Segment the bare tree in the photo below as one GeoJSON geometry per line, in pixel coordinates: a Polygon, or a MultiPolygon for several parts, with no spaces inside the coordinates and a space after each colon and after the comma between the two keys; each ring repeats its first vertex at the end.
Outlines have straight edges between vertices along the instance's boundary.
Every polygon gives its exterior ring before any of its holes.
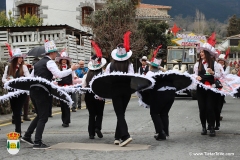
{"type": "Polygon", "coordinates": [[[211,19],[207,21],[206,32],[206,34],[210,34],[209,35],[213,32],[215,32],[217,35],[217,37],[222,38],[226,36],[227,30],[227,24],[224,24],[215,19],[211,19]]]}
{"type": "Polygon", "coordinates": [[[192,29],[193,20],[194,18],[190,16],[188,16],[184,18],[183,17],[181,14],[174,17],[174,23],[175,23],[181,28],[186,30],[187,31],[191,31],[192,29]]]}
{"type": "Polygon", "coordinates": [[[205,15],[197,9],[196,12],[196,14],[194,24],[194,31],[199,34],[204,34],[204,32],[206,28],[206,22],[205,15]]]}
{"type": "Polygon", "coordinates": [[[227,26],[228,28],[227,22],[223,23],[222,23],[215,19],[203,20],[205,17],[202,13],[198,11],[195,18],[191,17],[192,16],[183,17],[181,14],[174,17],[174,21],[173,22],[177,24],[180,28],[184,29],[187,31],[193,32],[197,34],[202,34],[209,35],[213,32],[215,32],[218,38],[221,39],[227,35],[227,26]],[[202,28],[203,26],[204,28],[204,29],[202,28]],[[202,25],[203,24],[205,25],[202,25]]]}
{"type": "Polygon", "coordinates": [[[131,37],[131,49],[134,53],[138,53],[142,51],[145,43],[145,41],[142,33],[138,31],[138,21],[135,20],[135,4],[134,4],[130,1],[108,1],[107,5],[101,10],[95,11],[91,17],[90,16],[89,23],[90,25],[93,30],[94,36],[94,40],[98,43],[102,50],[103,54],[105,57],[109,57],[110,54],[111,56],[111,52],[118,44],[123,42],[123,37],[124,33],[128,30],[132,32],[131,37]]]}

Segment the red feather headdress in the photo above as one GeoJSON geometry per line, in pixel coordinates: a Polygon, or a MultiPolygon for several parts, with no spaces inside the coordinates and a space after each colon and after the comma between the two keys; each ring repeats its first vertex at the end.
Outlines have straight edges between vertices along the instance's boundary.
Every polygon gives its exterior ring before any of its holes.
{"type": "Polygon", "coordinates": [[[131,32],[129,31],[127,31],[124,35],[124,47],[126,50],[126,52],[129,52],[130,48],[130,36],[131,32]]]}
{"type": "Polygon", "coordinates": [[[91,40],[91,43],[94,49],[96,54],[99,59],[98,60],[99,64],[101,61],[102,55],[102,51],[101,50],[95,41],[91,40]]]}
{"type": "Polygon", "coordinates": [[[216,35],[214,31],[211,36],[208,38],[207,42],[213,47],[215,47],[216,41],[216,35]]]}
{"type": "Polygon", "coordinates": [[[220,55],[221,54],[220,50],[216,49],[216,52],[220,55]]]}
{"type": "Polygon", "coordinates": [[[62,53],[66,51],[66,48],[62,49],[60,53],[61,57],[62,57],[62,53]]]}
{"type": "Polygon", "coordinates": [[[12,57],[13,56],[12,52],[11,47],[8,43],[5,43],[9,53],[10,57],[12,57]]]}
{"type": "Polygon", "coordinates": [[[156,57],[157,53],[162,46],[163,45],[160,45],[154,50],[153,55],[151,61],[152,62],[153,62],[155,57],[156,57]]]}
{"type": "Polygon", "coordinates": [[[225,57],[224,57],[226,60],[230,52],[230,48],[229,47],[226,51],[225,57]]]}

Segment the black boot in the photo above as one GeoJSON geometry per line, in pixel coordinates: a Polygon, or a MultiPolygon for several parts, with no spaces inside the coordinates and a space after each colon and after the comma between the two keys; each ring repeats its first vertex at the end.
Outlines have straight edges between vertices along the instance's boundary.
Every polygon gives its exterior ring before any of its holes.
{"type": "Polygon", "coordinates": [[[214,127],[211,126],[211,127],[210,131],[209,136],[214,137],[216,135],[215,132],[214,127]]]}
{"type": "Polygon", "coordinates": [[[168,116],[163,116],[165,117],[161,117],[163,126],[163,131],[164,131],[166,136],[169,136],[169,120],[168,116]]]}
{"type": "Polygon", "coordinates": [[[203,126],[202,129],[201,135],[207,135],[207,130],[205,126],[203,126]]]}
{"type": "Polygon", "coordinates": [[[207,130],[210,130],[210,125],[208,124],[207,130]]]}
{"type": "Polygon", "coordinates": [[[12,124],[15,124],[14,116],[12,116],[12,124]]]}
{"type": "Polygon", "coordinates": [[[158,135],[154,136],[155,139],[159,141],[164,140],[166,140],[166,135],[164,131],[160,132],[162,133],[158,133],[158,135]]]}
{"type": "Polygon", "coordinates": [[[31,121],[31,120],[28,116],[24,116],[23,120],[26,121],[31,121]]]}
{"type": "Polygon", "coordinates": [[[220,121],[222,121],[223,117],[221,115],[220,117],[220,121]]]}
{"type": "Polygon", "coordinates": [[[214,129],[217,130],[221,129],[220,128],[220,123],[216,123],[216,125],[214,129]]]}

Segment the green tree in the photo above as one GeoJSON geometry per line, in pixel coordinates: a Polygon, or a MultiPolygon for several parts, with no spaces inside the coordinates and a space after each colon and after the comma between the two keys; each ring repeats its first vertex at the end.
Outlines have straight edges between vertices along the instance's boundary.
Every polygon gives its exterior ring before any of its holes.
{"type": "Polygon", "coordinates": [[[169,25],[166,23],[162,21],[163,22],[158,22],[158,23],[147,20],[141,20],[139,23],[138,27],[139,31],[140,31],[143,33],[145,41],[147,42],[146,45],[146,51],[145,55],[153,52],[154,49],[161,44],[162,46],[162,51],[166,53],[166,50],[167,46],[172,45],[171,38],[172,40],[173,36],[172,34],[166,34],[166,30],[170,29],[169,28],[169,25]]]}
{"type": "Polygon", "coordinates": [[[118,44],[123,42],[123,36],[125,32],[129,30],[132,32],[130,41],[131,43],[131,50],[136,54],[140,53],[143,49],[143,47],[145,43],[142,33],[138,31],[138,22],[135,18],[136,9],[135,4],[132,3],[132,1],[108,1],[104,8],[102,10],[98,10],[93,13],[90,17],[88,21],[88,23],[92,29],[94,34],[94,39],[99,45],[105,57],[110,57],[108,56],[112,53],[111,52],[118,44]]]}
{"type": "Polygon", "coordinates": [[[43,21],[40,17],[39,19],[36,15],[31,15],[28,13],[23,16],[25,17],[21,17],[21,15],[16,21],[16,25],[19,26],[33,26],[42,25],[43,21]]]}
{"type": "Polygon", "coordinates": [[[35,15],[31,15],[27,13],[27,14],[23,16],[25,17],[21,17],[21,16],[16,19],[15,20],[13,16],[12,18],[12,13],[10,10],[8,13],[9,16],[7,17],[5,12],[4,11],[0,12],[0,26],[10,26],[8,27],[17,26],[33,26],[42,25],[43,23],[43,19],[41,18],[39,18],[35,15]]]}
{"type": "Polygon", "coordinates": [[[12,16],[12,12],[10,10],[8,13],[9,17],[8,22],[9,20],[9,26],[15,26],[15,22],[16,22],[14,18],[12,16]]]}
{"type": "Polygon", "coordinates": [[[3,12],[0,12],[0,26],[8,26],[9,25],[9,21],[7,17],[6,18],[6,14],[5,11],[1,11],[3,12]]]}
{"type": "Polygon", "coordinates": [[[229,19],[227,30],[227,36],[230,36],[235,35],[240,33],[240,25],[239,27],[240,23],[240,19],[236,17],[238,16],[234,15],[229,19]]]}

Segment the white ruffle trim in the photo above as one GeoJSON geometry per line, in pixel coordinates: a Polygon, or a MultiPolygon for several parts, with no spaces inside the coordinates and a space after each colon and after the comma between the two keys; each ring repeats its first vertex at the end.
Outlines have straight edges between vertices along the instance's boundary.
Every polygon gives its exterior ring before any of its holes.
{"type": "Polygon", "coordinates": [[[140,93],[138,92],[136,92],[136,94],[138,98],[138,100],[139,106],[143,106],[145,108],[150,108],[150,105],[148,105],[142,101],[142,97],[140,93]]]}
{"type": "Polygon", "coordinates": [[[139,77],[150,80],[152,82],[151,86],[148,87],[142,90],[142,91],[144,90],[153,88],[153,87],[155,84],[155,80],[153,78],[143,75],[137,74],[139,73],[135,74],[131,73],[115,72],[110,72],[112,73],[105,73],[101,74],[101,73],[93,77],[91,81],[89,83],[91,90],[91,92],[95,94],[92,90],[92,84],[94,80],[99,78],[101,77],[105,77],[110,75],[123,76],[130,76],[139,77]]]}
{"type": "Polygon", "coordinates": [[[234,94],[237,93],[238,93],[238,89],[240,88],[240,77],[237,76],[232,74],[228,74],[226,75],[225,75],[219,79],[221,82],[223,86],[228,86],[226,87],[231,88],[232,91],[228,92],[224,92],[216,88],[208,86],[196,80],[196,82],[198,85],[206,90],[210,90],[216,93],[218,93],[224,96],[229,95],[234,97],[234,94]]]}
{"type": "MultiPolygon", "coordinates": [[[[84,89],[80,86],[83,86],[80,84],[76,84],[74,85],[60,86],[57,85],[59,88],[62,88],[60,89],[68,93],[76,93],[77,92],[81,94],[86,92],[86,89],[84,89]]],[[[52,82],[55,86],[56,84],[55,84],[52,82]]]]}
{"type": "Polygon", "coordinates": [[[2,96],[0,96],[0,102],[4,102],[7,101],[13,97],[17,97],[22,94],[29,94],[29,91],[18,90],[13,92],[8,92],[8,93],[2,96]]]}
{"type": "Polygon", "coordinates": [[[164,75],[162,76],[174,74],[176,75],[180,75],[190,78],[192,82],[189,86],[180,90],[176,92],[178,94],[183,92],[184,91],[194,89],[194,84],[196,83],[196,79],[193,78],[191,74],[190,76],[190,74],[186,72],[182,73],[177,71],[171,70],[169,70],[165,72],[161,72],[153,73],[155,74],[151,77],[154,77],[158,75],[164,75]]]}
{"type": "Polygon", "coordinates": [[[161,91],[172,90],[176,90],[176,88],[175,87],[165,86],[160,88],[156,91],[161,91]]]}
{"type": "MultiPolygon", "coordinates": [[[[177,71],[171,70],[164,72],[159,72],[155,73],[152,75],[150,76],[152,77],[156,77],[158,75],[162,75],[164,76],[172,74],[181,75],[182,75],[191,79],[192,82],[188,87],[184,88],[183,89],[176,92],[177,94],[181,93],[186,90],[189,90],[194,89],[194,85],[196,82],[196,81],[190,74],[186,72],[182,73],[177,71]]],[[[139,99],[139,101],[138,101],[140,106],[143,106],[145,108],[149,108],[151,107],[142,101],[142,97],[140,93],[138,92],[136,92],[136,94],[139,99]]],[[[174,87],[165,86],[159,89],[161,90],[158,91],[173,90],[177,88],[174,87]]]]}
{"type": "Polygon", "coordinates": [[[9,83],[16,82],[37,81],[44,83],[50,86],[55,89],[57,89],[57,91],[59,94],[60,95],[65,95],[66,97],[66,99],[67,101],[64,100],[54,96],[55,95],[53,95],[55,98],[60,100],[66,103],[70,106],[72,106],[73,102],[69,94],[68,94],[63,90],[62,89],[62,88],[52,83],[44,78],[38,77],[21,77],[19,78],[13,79],[9,81],[8,81],[4,84],[4,88],[7,89],[12,89],[16,90],[13,88],[9,87],[9,83]]]}
{"type": "Polygon", "coordinates": [[[229,86],[232,88],[232,92],[229,93],[229,96],[230,94],[233,98],[235,96],[233,95],[239,92],[238,90],[240,89],[240,77],[236,75],[230,74],[228,74],[224,76],[220,81],[224,81],[229,86]]]}
{"type": "Polygon", "coordinates": [[[200,86],[198,87],[201,87],[206,90],[210,90],[216,93],[218,93],[222,95],[222,96],[226,96],[226,94],[222,92],[221,91],[221,90],[216,89],[218,88],[213,88],[204,84],[200,82],[198,82],[196,83],[200,86]]]}

